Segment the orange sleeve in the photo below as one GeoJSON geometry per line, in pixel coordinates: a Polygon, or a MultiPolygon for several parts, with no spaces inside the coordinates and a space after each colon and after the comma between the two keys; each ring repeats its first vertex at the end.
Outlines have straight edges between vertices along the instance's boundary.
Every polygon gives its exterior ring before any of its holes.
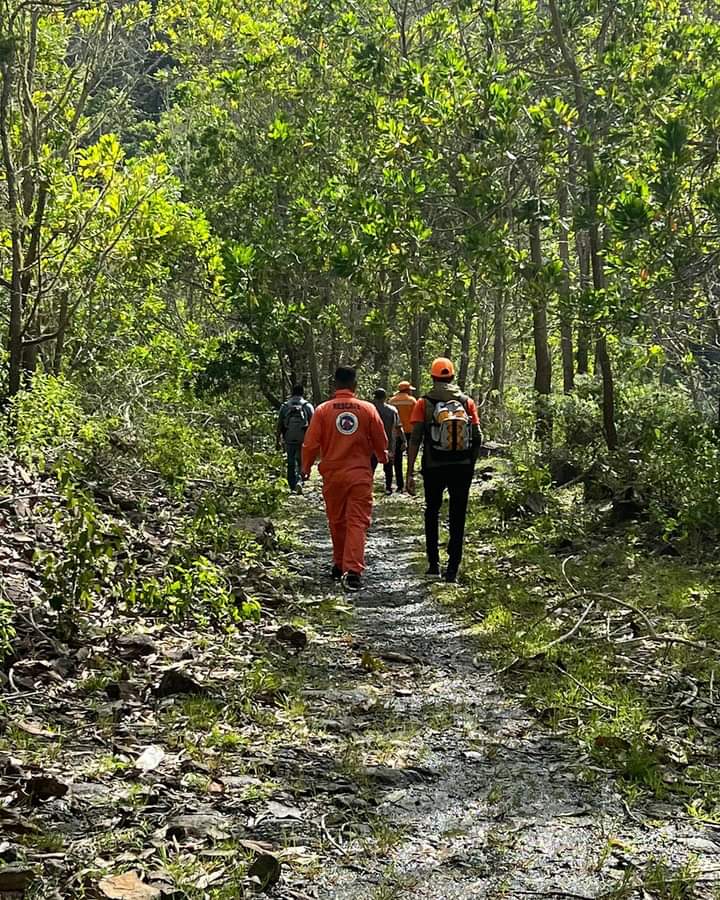
{"type": "Polygon", "coordinates": [[[318,408],[312,418],[305,434],[302,449],[302,473],[309,474],[320,452],[321,446],[323,422],[324,418],[323,411],[318,408]]]}
{"type": "Polygon", "coordinates": [[[411,425],[420,424],[424,424],[426,415],[424,398],[419,398],[415,404],[411,414],[410,421],[411,425]]]}
{"type": "Polygon", "coordinates": [[[467,405],[469,414],[473,425],[479,425],[480,423],[479,417],[475,401],[468,397],[468,401],[467,405]]]}

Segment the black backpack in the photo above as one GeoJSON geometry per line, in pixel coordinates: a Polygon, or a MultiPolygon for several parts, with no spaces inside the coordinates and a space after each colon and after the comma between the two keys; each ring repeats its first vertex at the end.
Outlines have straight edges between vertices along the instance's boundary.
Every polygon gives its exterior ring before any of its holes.
{"type": "Polygon", "coordinates": [[[285,430],[284,435],[286,443],[303,443],[305,432],[309,424],[309,416],[307,406],[307,401],[301,398],[291,398],[287,403],[283,422],[285,430]]]}

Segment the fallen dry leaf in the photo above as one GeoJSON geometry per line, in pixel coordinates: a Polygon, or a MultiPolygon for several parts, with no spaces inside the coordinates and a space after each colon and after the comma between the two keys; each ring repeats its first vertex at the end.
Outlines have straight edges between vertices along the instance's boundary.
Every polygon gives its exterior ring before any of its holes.
{"type": "Polygon", "coordinates": [[[121,875],[111,876],[100,881],[99,888],[104,897],[114,900],[152,900],[159,897],[161,893],[159,889],[146,884],[133,871],[121,875]]]}
{"type": "Polygon", "coordinates": [[[165,757],[165,751],[160,747],[156,745],[149,745],[138,758],[135,763],[135,768],[140,771],[146,773],[157,768],[165,757]]]}
{"type": "Polygon", "coordinates": [[[270,800],[267,805],[269,813],[276,819],[302,819],[302,812],[296,807],[292,806],[276,801],[270,800]]]}
{"type": "Polygon", "coordinates": [[[49,731],[39,724],[30,721],[20,720],[13,724],[26,733],[37,737],[41,737],[52,740],[56,740],[59,739],[60,735],[49,731]]]}

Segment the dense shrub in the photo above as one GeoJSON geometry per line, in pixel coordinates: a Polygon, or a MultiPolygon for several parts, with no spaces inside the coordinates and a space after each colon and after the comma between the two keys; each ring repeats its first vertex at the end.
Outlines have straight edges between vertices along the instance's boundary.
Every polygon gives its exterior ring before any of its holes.
{"type": "Polygon", "coordinates": [[[623,394],[623,430],[626,443],[638,451],[636,482],[640,492],[647,500],[651,517],[665,536],[695,542],[712,539],[720,533],[720,450],[717,437],[710,425],[694,407],[689,396],[677,388],[653,386],[629,389],[623,394]]]}
{"type": "MultiPolygon", "coordinates": [[[[617,385],[618,406],[617,410],[619,449],[609,454],[604,440],[600,407],[600,386],[596,379],[582,377],[577,380],[575,393],[555,396],[552,401],[554,443],[578,472],[590,474],[604,484],[608,497],[632,489],[644,506],[650,526],[665,538],[695,544],[715,540],[720,533],[720,448],[715,430],[681,387],[627,380],[617,385]]],[[[505,431],[515,436],[511,453],[514,477],[497,492],[497,503],[504,516],[527,506],[527,497],[535,498],[538,510],[551,503],[550,478],[546,460],[532,438],[533,395],[515,396],[505,410],[510,419],[505,431]]]]}
{"type": "Polygon", "coordinates": [[[30,385],[13,399],[5,426],[5,447],[13,449],[25,464],[42,471],[51,468],[79,472],[89,467],[95,456],[107,450],[109,433],[116,424],[112,417],[88,413],[82,403],[82,395],[78,387],[68,380],[38,371],[33,377],[30,385]]]}

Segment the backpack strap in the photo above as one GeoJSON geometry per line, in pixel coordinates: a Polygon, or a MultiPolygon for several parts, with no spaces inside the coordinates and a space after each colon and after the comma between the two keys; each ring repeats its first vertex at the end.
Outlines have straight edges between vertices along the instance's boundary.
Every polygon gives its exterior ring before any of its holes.
{"type": "MultiPolygon", "coordinates": [[[[430,424],[432,421],[433,411],[436,404],[442,401],[437,401],[433,399],[428,395],[424,395],[422,399],[425,401],[425,417],[426,423],[430,424]]],[[[456,399],[462,404],[465,409],[466,413],[470,414],[468,403],[469,399],[468,395],[461,393],[456,399]]]]}
{"type": "Polygon", "coordinates": [[[428,427],[432,422],[436,401],[429,397],[429,395],[425,395],[422,399],[424,400],[425,418],[425,423],[428,427]]]}

